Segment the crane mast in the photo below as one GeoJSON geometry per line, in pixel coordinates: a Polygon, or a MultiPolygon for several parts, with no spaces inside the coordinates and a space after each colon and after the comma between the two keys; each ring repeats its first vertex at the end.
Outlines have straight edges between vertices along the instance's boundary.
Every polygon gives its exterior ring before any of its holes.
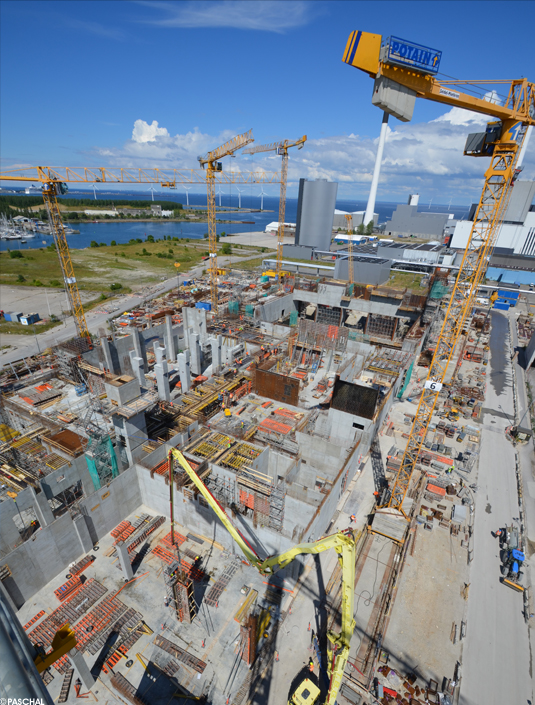
{"type": "Polygon", "coordinates": [[[282,266],[282,257],[284,236],[287,181],[288,167],[288,150],[292,147],[296,146],[301,150],[307,139],[306,134],[303,137],[293,142],[287,140],[253,147],[244,150],[242,154],[252,154],[264,152],[275,151],[282,157],[279,204],[277,254],[277,267],[276,272],[280,289],[282,286],[281,278],[282,266]]]}
{"type": "Polygon", "coordinates": [[[416,463],[427,433],[437,399],[446,379],[447,370],[464,325],[474,303],[478,286],[484,276],[512,191],[512,186],[517,175],[516,166],[528,125],[535,125],[535,85],[524,79],[509,81],[439,81],[434,76],[438,71],[441,53],[394,37],[385,40],[379,35],[363,32],[351,32],[343,57],[344,62],[367,73],[375,80],[373,102],[406,122],[411,119],[414,99],[419,97],[493,116],[499,121],[487,124],[486,133],[470,136],[464,153],[471,156],[491,156],[491,163],[485,174],[485,181],[467,244],[449,302],[398,474],[385,504],[403,513],[403,504],[416,463]],[[461,85],[508,84],[508,94],[503,105],[454,90],[461,85]],[[402,100],[402,109],[388,96],[389,92],[402,100]]]}
{"type": "Polygon", "coordinates": [[[198,160],[201,166],[206,169],[207,203],[210,269],[211,308],[215,315],[218,311],[217,261],[216,205],[215,200],[215,176],[217,171],[222,171],[222,164],[218,160],[231,154],[254,141],[251,129],[249,131],[233,138],[223,145],[210,152],[204,157],[199,157],[198,160]]]}
{"type": "Polygon", "coordinates": [[[58,255],[68,297],[77,331],[79,337],[89,338],[90,336],[72,262],[65,232],[57,199],[57,193],[67,191],[63,183],[48,181],[43,186],[42,194],[49,217],[52,232],[58,255]]]}

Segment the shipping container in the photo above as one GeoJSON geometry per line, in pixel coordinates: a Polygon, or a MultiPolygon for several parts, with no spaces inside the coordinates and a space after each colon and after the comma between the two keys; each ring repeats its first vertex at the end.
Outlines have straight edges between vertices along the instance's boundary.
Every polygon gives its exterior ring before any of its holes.
{"type": "Polygon", "coordinates": [[[15,322],[20,322],[20,319],[23,314],[21,313],[23,312],[9,312],[4,314],[5,319],[6,321],[15,322]]]}
{"type": "Polygon", "coordinates": [[[519,297],[519,292],[517,291],[501,290],[499,289],[497,293],[499,298],[508,299],[518,299],[519,297]]]}
{"type": "Polygon", "coordinates": [[[493,309],[508,311],[510,307],[508,303],[505,303],[497,301],[494,304],[493,309]]]}
{"type": "Polygon", "coordinates": [[[207,302],[197,302],[195,305],[195,307],[199,309],[203,309],[209,311],[211,311],[211,303],[207,302]]]}
{"type": "Polygon", "coordinates": [[[40,317],[38,313],[29,313],[31,314],[22,315],[20,318],[20,323],[23,325],[30,325],[35,323],[39,321],[40,317]]]}

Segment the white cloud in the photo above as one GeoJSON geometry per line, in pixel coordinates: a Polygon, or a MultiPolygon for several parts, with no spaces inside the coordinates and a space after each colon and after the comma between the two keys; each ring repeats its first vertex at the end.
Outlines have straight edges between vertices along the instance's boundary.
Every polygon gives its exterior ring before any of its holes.
{"type": "MultiPolygon", "coordinates": [[[[468,132],[482,131],[487,118],[477,114],[459,114],[456,107],[429,123],[390,123],[385,147],[378,194],[379,200],[396,201],[405,198],[408,193],[417,192],[438,202],[446,202],[451,198],[462,204],[478,199],[483,183],[484,173],[489,163],[488,159],[464,157],[463,150],[468,132]]],[[[378,112],[377,135],[370,137],[356,134],[338,135],[308,140],[303,151],[291,150],[289,165],[289,181],[297,185],[299,178],[324,178],[339,182],[339,196],[363,200],[367,195],[374,167],[380,121],[378,112]]],[[[98,150],[98,156],[110,166],[139,167],[155,167],[185,169],[198,169],[197,156],[205,153],[230,139],[241,130],[227,130],[217,135],[204,134],[197,128],[186,133],[173,135],[155,120],[150,124],[142,120],[136,120],[131,138],[120,148],[103,148],[98,150]]],[[[237,171],[265,170],[274,171],[280,169],[280,158],[272,154],[257,154],[253,158],[240,156],[239,151],[235,160],[225,159],[223,169],[237,171]]],[[[524,164],[523,179],[535,179],[535,137],[530,144],[524,164]]],[[[278,186],[264,186],[273,195],[277,194],[278,186]]]]}
{"type": "Polygon", "coordinates": [[[137,4],[149,6],[152,11],[160,9],[167,13],[167,17],[161,19],[147,18],[144,22],[163,27],[176,28],[228,28],[264,31],[282,33],[287,30],[307,24],[312,16],[312,5],[302,0],[287,0],[283,3],[277,0],[224,0],[220,2],[179,2],[181,3],[142,1],[137,4]]]}
{"type": "Polygon", "coordinates": [[[150,125],[146,122],[140,119],[135,121],[132,136],[132,141],[139,143],[155,142],[158,137],[170,137],[166,127],[160,128],[158,122],[154,120],[150,125]]]}

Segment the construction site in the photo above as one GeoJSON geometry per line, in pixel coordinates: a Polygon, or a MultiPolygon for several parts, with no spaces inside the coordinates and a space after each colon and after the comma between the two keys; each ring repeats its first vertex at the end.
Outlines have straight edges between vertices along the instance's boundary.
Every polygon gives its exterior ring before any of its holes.
{"type": "MultiPolygon", "coordinates": [[[[176,699],[221,705],[350,703],[455,704],[463,701],[463,650],[470,627],[468,612],[476,516],[487,508],[477,503],[486,398],[507,386],[509,319],[483,305],[475,300],[510,192],[521,143],[493,134],[497,155],[488,171],[473,238],[454,266],[432,265],[412,288],[359,281],[355,274],[378,266],[390,272],[392,260],[354,258],[349,240],[346,279],[284,273],[282,256],[289,147],[302,147],[307,139],[248,148],[249,153],[275,151],[282,159],[280,174],[261,177],[281,184],[276,272],[217,268],[214,187],[224,158],[254,141],[247,132],[199,159],[207,189],[210,261],[207,273],[114,318],[110,330],[88,330],[56,198],[77,175],[39,166],[33,180],[41,181],[78,333],[74,339],[5,367],[0,376],[0,558],[1,658],[12,675],[10,697],[30,692],[45,702],[72,703],[81,698],[105,703],[166,704],[176,699]]],[[[514,547],[507,526],[503,576],[516,610],[528,619],[534,607],[506,552],[525,547],[521,520],[514,547]]],[[[502,444],[527,442],[531,433],[520,426],[516,407],[502,444]]],[[[375,75],[359,53],[352,32],[343,61],[375,75]]],[[[533,87],[524,80],[523,125],[532,124],[533,87]]],[[[466,105],[480,112],[513,110],[464,95],[466,105]]],[[[529,341],[533,325],[528,315],[519,316],[514,336],[529,341]]],[[[390,103],[385,89],[380,107],[397,115],[411,106],[390,103]]],[[[86,181],[110,180],[112,171],[85,172],[86,181]]],[[[159,172],[157,181],[168,187],[184,176],[159,172]]],[[[378,49],[377,35],[368,35],[361,46],[378,49]]],[[[523,518],[521,481],[516,500],[523,518]]]]}

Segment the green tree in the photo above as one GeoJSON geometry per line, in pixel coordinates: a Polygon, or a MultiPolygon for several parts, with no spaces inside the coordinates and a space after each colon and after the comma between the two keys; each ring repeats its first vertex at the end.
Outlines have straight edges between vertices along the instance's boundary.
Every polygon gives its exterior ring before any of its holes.
{"type": "Polygon", "coordinates": [[[230,243],[224,243],[221,248],[221,254],[225,255],[229,255],[232,253],[232,249],[230,243]]]}
{"type": "Polygon", "coordinates": [[[17,282],[22,283],[26,281],[25,277],[21,274],[19,274],[17,278],[17,282]]]}
{"type": "Polygon", "coordinates": [[[116,241],[114,240],[112,240],[110,244],[112,247],[115,246],[116,246],[116,241]]]}
{"type": "Polygon", "coordinates": [[[360,223],[357,228],[357,234],[362,235],[365,233],[365,227],[363,223],[360,223]]]}
{"type": "Polygon", "coordinates": [[[145,242],[154,243],[154,236],[152,235],[148,235],[145,242]]]}
{"type": "Polygon", "coordinates": [[[12,250],[14,251],[10,251],[9,254],[10,258],[15,259],[20,259],[24,257],[21,251],[19,250],[12,250]]]}
{"type": "Polygon", "coordinates": [[[374,227],[374,223],[373,218],[366,226],[366,234],[371,235],[373,232],[374,227]]]}
{"type": "Polygon", "coordinates": [[[93,248],[98,248],[98,246],[99,246],[97,242],[93,240],[93,241],[90,242],[90,247],[93,248]]]}

